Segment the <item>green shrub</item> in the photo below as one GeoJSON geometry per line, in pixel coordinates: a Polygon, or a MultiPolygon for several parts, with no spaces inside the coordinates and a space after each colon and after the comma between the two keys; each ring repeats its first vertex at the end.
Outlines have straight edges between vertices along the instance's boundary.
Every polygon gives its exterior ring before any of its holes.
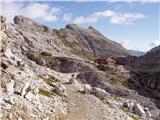
{"type": "Polygon", "coordinates": [[[43,89],[39,88],[39,94],[49,97],[53,96],[52,95],[50,92],[43,89]]]}

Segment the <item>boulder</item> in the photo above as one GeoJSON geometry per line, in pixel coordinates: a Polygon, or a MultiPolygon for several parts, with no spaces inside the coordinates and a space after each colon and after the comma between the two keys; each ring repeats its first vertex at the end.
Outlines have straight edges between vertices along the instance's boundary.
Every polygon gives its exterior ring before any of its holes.
{"type": "Polygon", "coordinates": [[[35,95],[29,91],[25,96],[26,99],[30,101],[35,98],[35,95]]]}
{"type": "Polygon", "coordinates": [[[144,116],[145,114],[145,112],[143,108],[140,104],[136,103],[133,107],[133,112],[138,115],[140,116],[144,116]]]}
{"type": "Polygon", "coordinates": [[[93,90],[96,97],[100,98],[104,98],[109,95],[104,89],[98,88],[94,88],[94,90],[93,90]]]}
{"type": "Polygon", "coordinates": [[[6,22],[6,18],[4,16],[0,16],[0,19],[1,23],[5,23],[6,22]]]}
{"type": "Polygon", "coordinates": [[[126,100],[123,104],[123,107],[126,107],[131,109],[132,110],[135,103],[134,102],[130,100],[126,100]]]}
{"type": "Polygon", "coordinates": [[[13,96],[6,96],[8,97],[4,97],[4,101],[10,104],[15,104],[16,102],[15,97],[13,96]]]}
{"type": "Polygon", "coordinates": [[[13,59],[14,57],[14,56],[10,48],[8,48],[7,50],[6,48],[5,54],[4,52],[5,57],[9,59],[13,59]]]}
{"type": "Polygon", "coordinates": [[[67,94],[66,93],[66,89],[64,85],[59,84],[59,85],[56,86],[55,91],[58,95],[62,96],[66,96],[67,94]]]}
{"type": "Polygon", "coordinates": [[[0,16],[0,27],[1,31],[5,31],[6,30],[6,26],[5,21],[6,23],[6,18],[4,16],[0,16]]]}
{"type": "Polygon", "coordinates": [[[52,54],[48,52],[44,51],[40,53],[42,54],[40,55],[47,56],[52,56],[52,54]]]}
{"type": "Polygon", "coordinates": [[[86,93],[91,93],[92,91],[92,87],[88,84],[84,84],[83,87],[83,91],[81,92],[86,93]]]}
{"type": "Polygon", "coordinates": [[[14,64],[12,63],[17,64],[15,63],[20,64],[21,60],[22,59],[18,57],[14,54],[12,52],[10,48],[6,49],[6,50],[4,54],[5,57],[7,58],[9,63],[14,64]]]}
{"type": "Polygon", "coordinates": [[[152,118],[156,118],[155,119],[159,117],[160,119],[160,110],[158,109],[152,109],[148,111],[148,112],[152,118]]]}
{"type": "Polygon", "coordinates": [[[14,80],[10,80],[9,84],[8,82],[6,86],[7,90],[7,94],[10,95],[14,94],[14,85],[15,81],[14,80]]]}
{"type": "Polygon", "coordinates": [[[24,97],[25,97],[25,96],[30,90],[30,83],[28,81],[24,86],[21,91],[21,96],[24,97]]]}
{"type": "Polygon", "coordinates": [[[75,78],[75,74],[72,74],[70,79],[69,80],[69,84],[78,84],[78,82],[75,78]]]}

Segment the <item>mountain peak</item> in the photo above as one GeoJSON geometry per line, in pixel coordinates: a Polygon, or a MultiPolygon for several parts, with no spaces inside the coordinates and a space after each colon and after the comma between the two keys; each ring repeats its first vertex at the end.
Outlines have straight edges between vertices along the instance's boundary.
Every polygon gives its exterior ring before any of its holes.
{"type": "Polygon", "coordinates": [[[65,28],[76,31],[82,30],[84,28],[82,28],[76,24],[71,23],[71,24],[66,25],[66,27],[65,28]]]}
{"type": "Polygon", "coordinates": [[[35,22],[31,19],[26,17],[25,17],[21,15],[16,15],[18,16],[15,16],[13,20],[15,24],[18,24],[24,26],[36,26],[39,24],[35,22]]]}

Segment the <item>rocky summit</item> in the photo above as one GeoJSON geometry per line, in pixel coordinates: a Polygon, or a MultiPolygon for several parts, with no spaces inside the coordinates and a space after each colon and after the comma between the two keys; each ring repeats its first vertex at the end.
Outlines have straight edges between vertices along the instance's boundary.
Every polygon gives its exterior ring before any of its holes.
{"type": "Polygon", "coordinates": [[[86,29],[73,24],[66,25],[66,27],[59,30],[50,28],[35,22],[30,19],[23,16],[15,16],[13,20],[15,23],[6,23],[6,18],[2,15],[0,18],[1,29],[0,34],[1,39],[0,56],[1,65],[0,68],[1,73],[0,92],[0,119],[3,120],[160,120],[160,51],[159,46],[142,56],[138,57],[130,55],[128,50],[121,46],[122,45],[107,38],[94,28],[90,26],[86,29]]]}

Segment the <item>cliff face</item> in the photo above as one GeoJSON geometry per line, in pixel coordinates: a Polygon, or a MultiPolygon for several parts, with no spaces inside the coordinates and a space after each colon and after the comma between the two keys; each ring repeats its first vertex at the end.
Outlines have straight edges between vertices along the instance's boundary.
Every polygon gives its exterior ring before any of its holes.
{"type": "Polygon", "coordinates": [[[141,94],[155,98],[157,98],[157,104],[160,108],[160,101],[159,103],[160,97],[160,62],[160,46],[158,46],[152,49],[144,55],[139,57],[135,57],[129,56],[131,57],[122,58],[121,63],[122,61],[124,65],[130,72],[130,80],[135,84],[131,87],[136,90],[141,94]],[[133,59],[128,59],[131,58],[133,59]]]}

